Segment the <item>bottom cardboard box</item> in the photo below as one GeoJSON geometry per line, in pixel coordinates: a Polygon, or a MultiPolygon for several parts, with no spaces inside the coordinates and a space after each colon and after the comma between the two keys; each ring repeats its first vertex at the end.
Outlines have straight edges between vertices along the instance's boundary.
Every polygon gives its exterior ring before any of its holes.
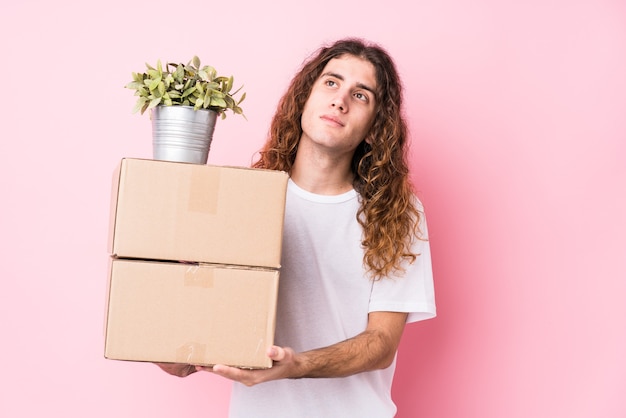
{"type": "Polygon", "coordinates": [[[158,262],[118,259],[111,260],[105,330],[105,357],[109,359],[137,361],[183,363],[198,365],[224,364],[242,368],[269,368],[272,364],[266,354],[267,348],[273,344],[279,271],[275,270],[257,269],[218,265],[200,265],[169,262],[158,262]]]}

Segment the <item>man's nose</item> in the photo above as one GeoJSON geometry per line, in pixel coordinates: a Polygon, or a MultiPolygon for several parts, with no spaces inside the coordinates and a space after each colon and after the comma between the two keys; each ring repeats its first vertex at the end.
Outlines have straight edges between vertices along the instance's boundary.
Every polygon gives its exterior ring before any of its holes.
{"type": "Polygon", "coordinates": [[[342,113],[343,112],[347,111],[348,107],[347,106],[347,101],[345,97],[345,93],[337,92],[337,94],[333,98],[331,103],[331,107],[339,109],[342,113]]]}

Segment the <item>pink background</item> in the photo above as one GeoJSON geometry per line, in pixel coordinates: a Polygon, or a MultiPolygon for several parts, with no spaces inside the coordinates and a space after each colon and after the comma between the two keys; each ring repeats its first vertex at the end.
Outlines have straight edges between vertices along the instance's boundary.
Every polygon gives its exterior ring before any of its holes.
{"type": "Polygon", "coordinates": [[[247,121],[232,117],[219,122],[209,163],[246,166],[262,143],[276,102],[304,58],[321,43],[351,34],[381,42],[395,58],[406,85],[406,109],[414,143],[411,153],[413,175],[429,219],[439,314],[437,319],[409,326],[401,344],[394,394],[402,418],[626,417],[626,244],[626,5],[619,0],[506,0],[370,1],[364,0],[300,2],[243,0],[217,4],[197,1],[103,2],[26,0],[1,4],[0,170],[2,251],[0,305],[1,367],[0,417],[224,417],[231,386],[211,374],[197,374],[182,380],[165,375],[153,365],[111,361],[103,359],[103,324],[107,266],[107,241],[111,172],[121,157],[151,158],[150,118],[132,114],[133,93],[123,88],[132,73],[157,60],[187,61],[195,54],[245,85],[247,121]]]}

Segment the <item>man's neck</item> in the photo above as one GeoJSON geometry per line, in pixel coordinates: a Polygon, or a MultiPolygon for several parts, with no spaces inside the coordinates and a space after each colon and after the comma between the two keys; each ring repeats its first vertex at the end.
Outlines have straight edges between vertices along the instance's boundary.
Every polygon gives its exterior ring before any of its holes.
{"type": "Polygon", "coordinates": [[[327,195],[336,195],[344,193],[352,189],[354,176],[350,166],[351,160],[343,159],[339,160],[335,160],[318,155],[311,155],[299,149],[290,174],[292,180],[300,187],[312,193],[327,195]]]}

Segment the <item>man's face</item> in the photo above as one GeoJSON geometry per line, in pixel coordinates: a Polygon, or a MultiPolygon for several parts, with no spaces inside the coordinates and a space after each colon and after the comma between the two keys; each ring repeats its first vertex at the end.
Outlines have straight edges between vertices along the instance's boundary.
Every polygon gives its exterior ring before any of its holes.
{"type": "Polygon", "coordinates": [[[376,106],[375,92],[377,87],[374,67],[369,61],[350,55],[346,55],[330,60],[313,86],[309,97],[304,107],[301,122],[303,134],[300,142],[308,141],[308,145],[312,145],[336,157],[352,157],[353,152],[365,137],[372,125],[374,119],[376,106]]]}

